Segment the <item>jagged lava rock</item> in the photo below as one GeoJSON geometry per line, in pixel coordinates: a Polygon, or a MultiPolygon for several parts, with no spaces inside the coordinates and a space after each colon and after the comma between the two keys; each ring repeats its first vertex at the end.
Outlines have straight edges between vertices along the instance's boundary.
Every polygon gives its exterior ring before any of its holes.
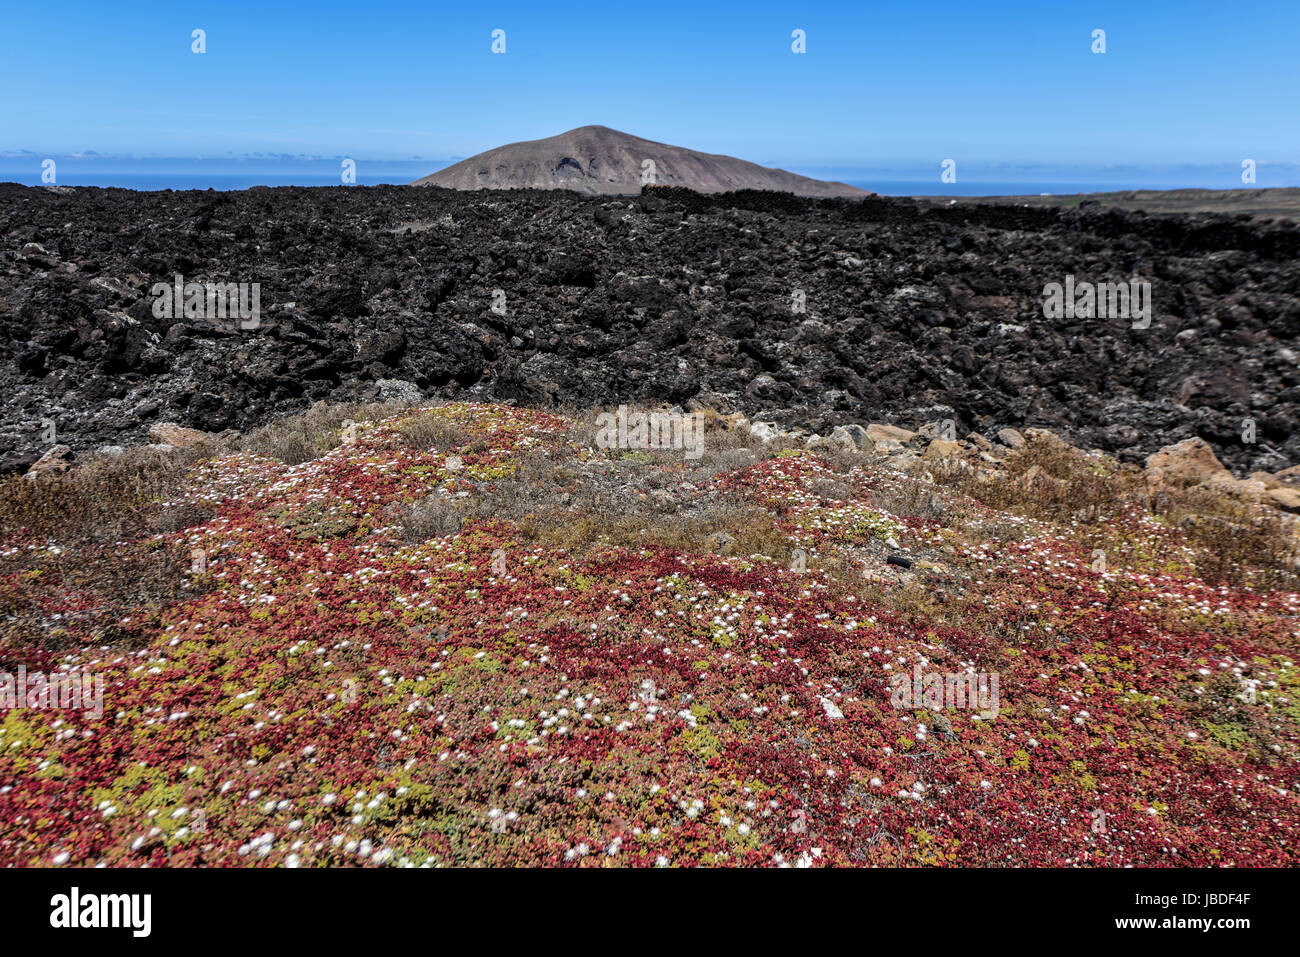
{"type": "Polygon", "coordinates": [[[106,444],[137,445],[159,420],[214,433],[253,427],[324,401],[357,402],[383,398],[379,382],[408,381],[427,398],[583,406],[658,403],[686,407],[697,396],[789,431],[826,435],[845,422],[917,424],[952,419],[956,435],[1041,425],[1083,448],[1101,448],[1132,464],[1193,433],[1239,474],[1300,462],[1300,374],[1294,360],[1300,327],[1300,226],[1211,214],[1153,216],[1121,210],[934,204],[903,199],[808,199],[771,191],[712,194],[660,187],[632,197],[586,196],[567,191],[462,191],[406,187],[259,188],[240,192],[54,191],[2,184],[0,205],[0,468],[22,470],[44,453],[39,420],[57,419],[60,440],[79,453],[106,444]],[[1154,315],[1149,330],[1101,319],[1044,320],[1043,287],[1070,274],[1098,281],[1135,270],[1153,282],[1154,315]],[[255,330],[203,319],[155,317],[153,285],[174,282],[177,272],[194,281],[260,282],[262,315],[255,330]],[[1246,417],[1257,424],[1258,443],[1239,439],[1246,417]],[[20,255],[28,242],[49,254],[20,255]]]}

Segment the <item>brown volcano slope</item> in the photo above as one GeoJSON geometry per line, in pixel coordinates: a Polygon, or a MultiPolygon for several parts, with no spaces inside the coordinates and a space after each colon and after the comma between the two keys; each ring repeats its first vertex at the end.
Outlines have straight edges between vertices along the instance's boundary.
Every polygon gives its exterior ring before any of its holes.
{"type": "Polygon", "coordinates": [[[705,153],[655,142],[600,126],[586,126],[549,138],[508,144],[473,156],[416,181],[413,185],[431,185],[463,190],[527,188],[536,189],[567,189],[590,195],[636,194],[641,191],[646,160],[653,163],[653,182],[659,185],[682,186],[705,194],[747,189],[777,191],[810,197],[864,197],[873,194],[847,184],[813,179],[723,155],[705,153]]]}

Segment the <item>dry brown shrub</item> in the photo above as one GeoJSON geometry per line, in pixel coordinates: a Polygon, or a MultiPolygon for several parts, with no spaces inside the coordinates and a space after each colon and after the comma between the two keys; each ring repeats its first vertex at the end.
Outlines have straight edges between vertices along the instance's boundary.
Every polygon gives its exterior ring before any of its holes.
{"type": "Polygon", "coordinates": [[[958,460],[946,460],[928,465],[936,484],[954,489],[992,508],[1011,512],[1042,521],[1063,522],[1085,515],[1101,518],[1137,493],[1142,486],[1142,475],[1139,469],[1119,465],[1112,460],[1088,455],[1074,448],[1047,442],[1031,442],[1022,448],[1008,454],[1002,461],[1000,470],[990,472],[974,468],[958,460]]]}
{"type": "Polygon", "coordinates": [[[851,449],[847,447],[837,445],[832,447],[817,450],[817,455],[825,461],[833,471],[844,473],[848,472],[855,468],[867,465],[878,464],[883,460],[870,451],[851,449]]]}
{"type": "Polygon", "coordinates": [[[712,453],[718,453],[736,449],[757,450],[763,446],[762,440],[749,432],[747,428],[739,427],[711,410],[701,410],[704,424],[704,449],[706,458],[712,453]]]}
{"type": "Polygon", "coordinates": [[[1003,470],[982,476],[951,461],[930,466],[936,483],[951,488],[991,508],[1050,523],[1071,526],[1071,533],[1085,548],[1107,548],[1125,533],[1112,529],[1107,518],[1132,505],[1179,529],[1196,552],[1191,573],[1207,581],[1261,587],[1296,587],[1297,542],[1286,518],[1276,511],[1215,488],[1204,487],[1151,489],[1142,470],[1051,443],[1032,442],[1003,459],[1003,470]]]}
{"type": "Polygon", "coordinates": [[[419,450],[434,449],[449,451],[457,449],[466,444],[470,437],[464,426],[447,415],[436,410],[418,412],[401,420],[396,427],[408,447],[419,450]]]}
{"type": "Polygon", "coordinates": [[[207,574],[193,574],[190,556],[181,547],[159,547],[152,541],[131,543],[119,542],[54,553],[47,551],[23,556],[21,578],[0,589],[0,658],[8,651],[22,660],[23,652],[34,648],[55,652],[86,644],[99,644],[129,649],[142,646],[156,631],[145,624],[161,607],[210,591],[213,582],[207,574]],[[51,592],[79,596],[76,608],[52,615],[42,599],[51,592]]]}
{"type": "Polygon", "coordinates": [[[577,480],[578,474],[567,464],[559,464],[544,451],[535,447],[525,451],[519,455],[510,474],[494,481],[466,502],[467,518],[517,520],[535,511],[557,506],[568,487],[577,480]]]}
{"type": "Polygon", "coordinates": [[[1300,557],[1292,525],[1281,512],[1209,488],[1195,487],[1158,497],[1155,502],[1156,513],[1165,521],[1181,530],[1190,544],[1199,550],[1194,562],[1196,575],[1206,581],[1269,588],[1295,588],[1300,581],[1297,567],[1300,557]]]}
{"type": "Polygon", "coordinates": [[[628,548],[655,547],[685,554],[715,554],[728,557],[745,557],[760,555],[788,564],[792,555],[792,547],[785,532],[778,528],[772,516],[764,510],[723,505],[693,515],[658,512],[647,509],[609,509],[600,511],[555,509],[534,513],[518,523],[525,538],[542,544],[580,553],[601,547],[616,546],[628,548]]]}
{"type": "Polygon", "coordinates": [[[377,421],[409,407],[400,403],[332,403],[317,402],[307,412],[287,417],[254,430],[237,440],[235,449],[278,460],[288,465],[295,465],[314,460],[343,443],[346,422],[363,423],[377,421]]]}
{"type": "Polygon", "coordinates": [[[156,530],[160,502],[177,495],[183,487],[186,475],[202,453],[191,451],[158,452],[144,448],[129,450],[119,456],[94,456],[63,475],[34,477],[12,476],[0,483],[0,537],[24,533],[68,544],[114,541],[156,530]]]}
{"type": "Polygon", "coordinates": [[[404,506],[399,511],[398,521],[403,531],[403,539],[410,544],[432,538],[453,534],[459,530],[464,519],[465,511],[458,501],[446,496],[432,495],[418,501],[404,506]]]}

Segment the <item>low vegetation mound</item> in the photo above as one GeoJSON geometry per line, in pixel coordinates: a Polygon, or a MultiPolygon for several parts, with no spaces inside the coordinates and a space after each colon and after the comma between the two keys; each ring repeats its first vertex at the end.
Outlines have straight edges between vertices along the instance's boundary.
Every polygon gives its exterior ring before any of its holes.
{"type": "Polygon", "coordinates": [[[65,473],[10,479],[0,490],[0,671],[26,682],[26,700],[0,709],[0,865],[452,865],[813,866],[832,865],[1281,866],[1297,864],[1300,606],[1292,516],[1260,503],[1173,488],[1155,495],[1118,462],[1027,442],[991,480],[940,459],[909,475],[876,450],[805,448],[709,417],[702,454],[599,446],[595,413],[453,403],[330,407],[186,453],[141,452],[85,461],[65,473]],[[38,673],[57,687],[75,679],[101,693],[80,709],[30,691],[38,673]]]}

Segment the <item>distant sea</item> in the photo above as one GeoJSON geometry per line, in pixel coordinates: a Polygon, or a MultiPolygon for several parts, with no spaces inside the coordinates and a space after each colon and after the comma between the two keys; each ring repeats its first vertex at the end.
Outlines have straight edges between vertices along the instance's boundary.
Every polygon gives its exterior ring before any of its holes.
{"type": "MultiPolygon", "coordinates": [[[[242,190],[258,186],[341,186],[338,176],[291,174],[215,174],[203,175],[163,173],[133,173],[59,176],[56,185],[76,187],[111,187],[147,191],[176,190],[242,190]]],[[[357,176],[357,185],[407,184],[417,177],[399,180],[390,178],[357,176]]],[[[19,182],[25,185],[42,185],[37,176],[35,183],[0,171],[0,181],[19,182]]]]}
{"type": "MultiPolygon", "coordinates": [[[[1062,168],[1056,178],[1044,167],[1021,167],[1016,171],[1030,175],[1005,175],[1012,170],[968,165],[969,174],[953,184],[941,183],[938,174],[925,178],[899,176],[901,169],[790,166],[788,170],[802,175],[845,182],[886,196],[977,196],[1063,194],[1145,189],[1207,188],[1212,189],[1241,188],[1239,172],[1230,167],[1198,167],[1098,169],[1062,168]]],[[[81,157],[56,157],[56,185],[114,187],[136,190],[240,190],[258,186],[342,186],[342,159],[252,158],[231,160],[81,157]]],[[[356,185],[406,184],[454,163],[457,159],[355,160],[356,185]]],[[[42,158],[37,154],[0,156],[0,181],[42,186],[42,158]]],[[[1300,186],[1300,166],[1259,167],[1257,187],[1300,186]]]]}
{"type": "Polygon", "coordinates": [[[1192,184],[1174,183],[1166,184],[1086,181],[1080,182],[1052,181],[961,182],[954,184],[942,184],[932,181],[852,180],[845,179],[840,181],[887,196],[1027,196],[1043,194],[1067,194],[1137,190],[1200,188],[1218,189],[1231,188],[1221,184],[1209,186],[1202,183],[1192,184]]]}
{"type": "MultiPolygon", "coordinates": [[[[242,190],[257,186],[343,186],[341,160],[302,160],[287,162],[180,160],[83,160],[71,158],[56,159],[56,185],[73,186],[115,187],[136,190],[242,190]]],[[[448,165],[448,160],[358,160],[355,167],[356,185],[406,184],[448,165]]],[[[41,158],[17,161],[10,157],[0,157],[0,182],[14,182],[34,186],[43,185],[41,158]]]]}

